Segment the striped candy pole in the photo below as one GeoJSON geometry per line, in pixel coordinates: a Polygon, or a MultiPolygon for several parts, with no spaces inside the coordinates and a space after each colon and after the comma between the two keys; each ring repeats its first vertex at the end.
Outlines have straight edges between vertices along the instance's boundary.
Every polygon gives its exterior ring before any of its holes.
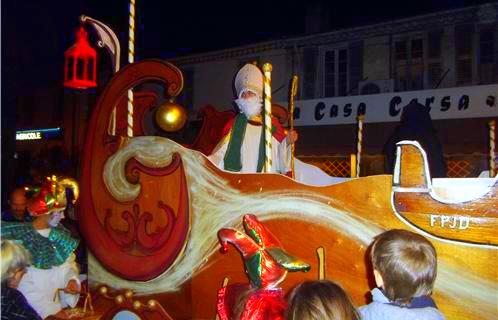
{"type": "MultiPolygon", "coordinates": [[[[134,63],[134,52],[135,30],[135,0],[130,0],[129,11],[129,30],[128,53],[128,60],[129,64],[134,63]]],[[[128,101],[127,124],[127,133],[128,137],[133,137],[133,116],[134,112],[133,107],[133,92],[130,88],[128,91],[128,101]]]]}
{"type": "Polygon", "coordinates": [[[270,173],[272,169],[272,139],[271,126],[272,128],[271,115],[272,112],[271,107],[271,78],[272,66],[270,63],[266,63],[263,65],[264,79],[264,97],[265,95],[264,104],[264,118],[265,132],[265,155],[264,172],[270,173]]]}
{"type": "Polygon", "coordinates": [[[491,120],[488,124],[489,124],[489,147],[490,151],[489,156],[489,177],[491,178],[495,177],[496,170],[495,153],[495,140],[496,136],[495,132],[496,128],[496,122],[495,120],[491,120]]]}
{"type": "Polygon", "coordinates": [[[357,146],[356,165],[356,177],[360,177],[360,164],[362,149],[362,143],[363,125],[364,115],[360,115],[359,117],[358,115],[358,129],[357,146]]]}

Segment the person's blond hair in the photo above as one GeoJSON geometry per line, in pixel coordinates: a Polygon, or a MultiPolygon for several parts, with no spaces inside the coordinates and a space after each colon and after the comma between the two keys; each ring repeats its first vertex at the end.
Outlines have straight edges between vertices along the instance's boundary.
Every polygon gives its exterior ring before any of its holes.
{"type": "Polygon", "coordinates": [[[307,281],[300,284],[293,290],[290,296],[286,315],[286,319],[291,320],[317,320],[321,319],[340,320],[359,320],[360,317],[349,295],[336,283],[326,280],[318,281],[307,281]]]}
{"type": "Polygon", "coordinates": [[[420,235],[406,230],[393,229],[385,232],[376,237],[372,245],[371,252],[371,257],[374,270],[379,272],[383,281],[383,290],[386,297],[395,303],[401,305],[405,305],[409,304],[412,298],[431,294],[436,276],[437,272],[437,255],[434,247],[427,239],[420,235]]]}
{"type": "Polygon", "coordinates": [[[11,278],[18,271],[25,268],[31,264],[31,255],[22,245],[10,240],[1,240],[1,282],[3,286],[4,282],[11,278]]]}

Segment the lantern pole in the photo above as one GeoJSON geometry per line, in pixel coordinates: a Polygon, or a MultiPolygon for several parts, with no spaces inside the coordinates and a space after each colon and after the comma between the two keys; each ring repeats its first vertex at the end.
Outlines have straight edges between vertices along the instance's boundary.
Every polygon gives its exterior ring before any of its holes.
{"type": "MultiPolygon", "coordinates": [[[[110,27],[100,21],[85,15],[81,15],[79,20],[83,23],[87,23],[95,29],[99,38],[97,44],[99,47],[107,49],[113,63],[113,73],[119,72],[120,66],[120,58],[121,50],[119,41],[116,35],[110,27]]],[[[114,136],[116,129],[116,107],[114,107],[112,111],[111,117],[108,128],[108,133],[114,136]]]]}
{"type": "Polygon", "coordinates": [[[107,49],[111,57],[113,64],[113,72],[115,73],[119,71],[120,67],[120,50],[121,50],[119,41],[116,35],[110,27],[100,21],[85,15],[80,15],[80,22],[87,23],[95,29],[99,37],[99,41],[96,43],[99,47],[107,49]]]}
{"type": "MultiPolygon", "coordinates": [[[[129,64],[134,63],[134,52],[135,30],[135,0],[130,0],[129,11],[129,30],[128,53],[128,60],[129,64]]],[[[133,92],[131,88],[128,92],[128,107],[127,122],[128,126],[127,127],[127,131],[128,137],[133,137],[133,92]]]]}

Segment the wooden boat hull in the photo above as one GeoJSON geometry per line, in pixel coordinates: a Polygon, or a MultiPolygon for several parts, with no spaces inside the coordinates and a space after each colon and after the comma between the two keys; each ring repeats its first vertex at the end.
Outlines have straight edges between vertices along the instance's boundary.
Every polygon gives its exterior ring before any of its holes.
{"type": "MultiPolygon", "coordinates": [[[[317,279],[321,269],[327,278],[341,283],[351,294],[358,305],[367,303],[369,291],[373,286],[367,250],[374,236],[388,229],[399,228],[414,230],[428,236],[438,252],[438,277],[435,288],[435,300],[448,319],[497,319],[496,299],[498,291],[498,252],[492,230],[496,230],[496,182],[486,195],[466,204],[447,204],[431,200],[430,177],[423,176],[423,156],[418,168],[408,156],[397,174],[366,177],[324,187],[316,187],[298,183],[284,176],[275,174],[237,174],[219,170],[202,153],[185,148],[166,138],[146,136],[117,140],[109,136],[106,129],[113,106],[131,85],[141,81],[142,73],[153,74],[146,78],[176,84],[181,89],[181,77],[171,65],[156,61],[152,65],[136,64],[116,76],[103,94],[93,114],[86,144],[79,216],[81,228],[91,253],[89,264],[91,281],[115,288],[133,290],[145,302],[136,310],[147,308],[149,299],[154,299],[175,319],[215,319],[216,290],[224,283],[247,282],[240,257],[234,250],[225,255],[220,255],[216,234],[221,227],[240,227],[241,217],[248,212],[257,215],[280,240],[287,252],[308,262],[312,269],[307,273],[289,274],[282,286],[286,291],[305,279],[317,279]],[[473,218],[486,217],[486,227],[469,233],[475,227],[473,222],[462,232],[457,228],[444,233],[430,228],[431,214],[464,216],[464,212],[473,218]],[[317,250],[325,252],[324,260],[317,257],[317,250]],[[480,237],[479,233],[490,229],[486,236],[480,237]]],[[[117,298],[101,305],[115,313],[117,298]]],[[[416,156],[418,151],[407,146],[405,154],[416,156]]]]}

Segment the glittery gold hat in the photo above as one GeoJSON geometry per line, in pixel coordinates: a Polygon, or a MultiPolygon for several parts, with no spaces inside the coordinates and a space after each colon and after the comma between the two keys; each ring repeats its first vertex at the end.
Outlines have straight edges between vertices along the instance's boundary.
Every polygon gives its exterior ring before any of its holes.
{"type": "Polygon", "coordinates": [[[27,191],[34,192],[34,195],[28,200],[27,209],[31,216],[39,216],[49,214],[55,211],[65,210],[67,204],[66,193],[66,188],[72,189],[74,197],[73,203],[75,203],[79,195],[79,188],[77,182],[72,178],[48,176],[41,186],[32,188],[26,188],[27,191]]]}

